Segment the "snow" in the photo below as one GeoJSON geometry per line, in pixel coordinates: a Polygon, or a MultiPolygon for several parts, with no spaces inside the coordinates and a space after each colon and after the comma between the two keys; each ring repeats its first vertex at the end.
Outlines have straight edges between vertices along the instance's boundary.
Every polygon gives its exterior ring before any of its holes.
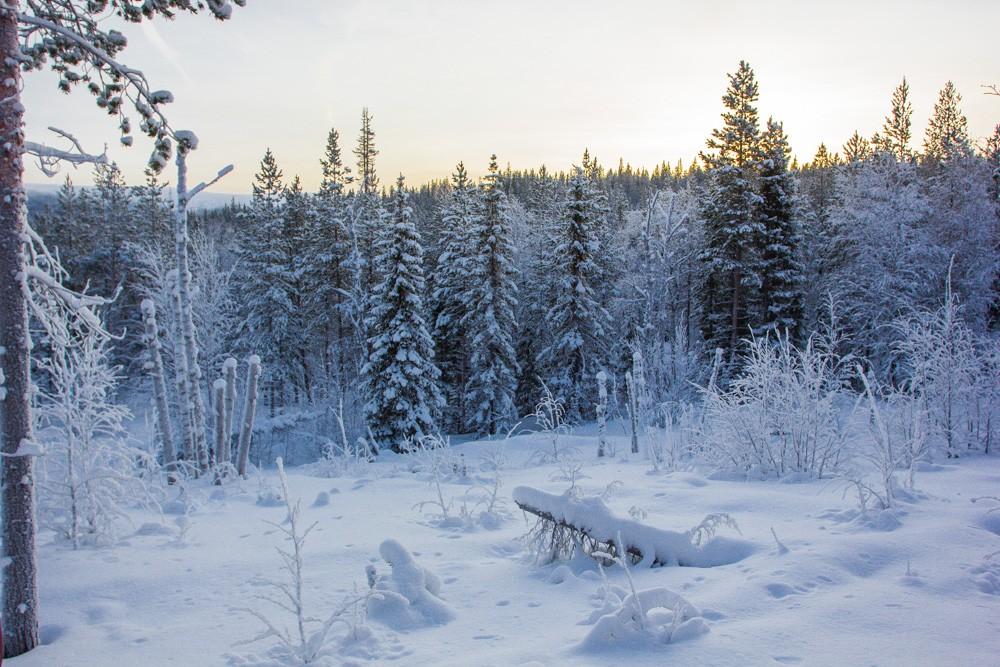
{"type": "MultiPolygon", "coordinates": [[[[310,476],[306,467],[288,470],[290,496],[303,499],[302,525],[317,523],[304,549],[306,611],[323,617],[346,598],[368,590],[368,566],[377,581],[366,626],[351,626],[351,617],[337,628],[325,665],[535,665],[550,666],[665,665],[995,665],[1000,617],[1000,560],[985,556],[1000,550],[995,496],[1000,477],[1000,458],[971,456],[919,471],[916,494],[899,499],[898,527],[888,533],[835,515],[856,508],[831,480],[804,480],[797,484],[709,479],[706,470],[653,474],[643,456],[597,459],[596,427],[588,424],[560,437],[581,454],[585,476],[574,481],[582,496],[599,497],[619,528],[635,507],[636,522],[662,531],[687,529],[713,513],[730,513],[754,550],[737,562],[710,567],[632,568],[644,631],[619,610],[633,608],[632,591],[621,567],[605,568],[606,583],[591,557],[543,566],[537,565],[521,539],[529,527],[509,498],[517,485],[560,499],[569,483],[554,478],[558,464],[539,464],[534,452],[551,447],[547,433],[524,434],[505,440],[463,442],[453,446],[468,462],[470,474],[442,481],[445,497],[460,498],[471,486],[494,474],[482,461],[501,445],[509,463],[502,471],[507,507],[494,531],[466,524],[448,528],[429,522],[413,505],[432,496],[427,473],[413,468],[410,456],[384,452],[374,464],[360,463],[339,480],[310,476]],[[324,493],[329,503],[307,504],[324,493]],[[384,610],[396,600],[396,616],[384,610]]],[[[46,531],[39,532],[43,646],[6,664],[16,667],[45,666],[287,664],[262,641],[252,649],[234,646],[255,636],[257,624],[234,608],[261,607],[262,582],[283,577],[275,526],[286,519],[285,508],[256,504],[259,488],[277,488],[275,471],[265,469],[261,480],[228,481],[220,494],[208,477],[171,492],[183,507],[180,525],[148,510],[129,510],[136,530],[112,548],[68,549],[46,531]]],[[[611,422],[608,436],[620,452],[629,450],[621,423],[611,422]]]]}

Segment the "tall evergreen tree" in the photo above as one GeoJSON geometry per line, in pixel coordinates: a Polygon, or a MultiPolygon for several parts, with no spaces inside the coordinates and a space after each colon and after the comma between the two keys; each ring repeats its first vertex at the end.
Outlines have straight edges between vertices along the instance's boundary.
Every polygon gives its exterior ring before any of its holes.
{"type": "Polygon", "coordinates": [[[761,245],[763,230],[754,213],[760,199],[754,188],[754,170],[759,158],[759,120],[755,103],[759,97],[755,75],[747,62],[741,61],[736,72],[729,76],[729,86],[723,100],[726,111],[722,114],[723,126],[713,131],[707,145],[711,153],[701,153],[711,180],[701,207],[704,223],[705,247],[699,255],[706,272],[702,289],[702,335],[708,349],[722,349],[729,365],[735,361],[739,340],[750,333],[752,299],[761,282],[758,260],[752,249],[761,245]]]}
{"type": "Polygon", "coordinates": [[[856,130],[843,146],[844,159],[849,163],[863,161],[870,158],[872,151],[870,142],[856,130]]]}
{"type": "Polygon", "coordinates": [[[365,413],[376,447],[389,447],[398,452],[414,441],[436,431],[436,417],[442,402],[438,381],[440,372],[434,363],[434,344],[423,316],[423,300],[425,285],[422,263],[423,252],[410,209],[403,179],[400,175],[395,188],[391,223],[381,230],[376,261],[381,278],[375,290],[368,322],[368,360],[363,369],[369,395],[365,413]]]}
{"type": "Polygon", "coordinates": [[[472,407],[472,425],[479,434],[495,434],[510,426],[516,417],[514,399],[519,369],[514,348],[517,324],[515,320],[517,271],[513,263],[514,250],[511,221],[501,183],[495,154],[493,155],[482,188],[482,210],[472,231],[472,245],[473,255],[464,298],[466,311],[461,321],[468,331],[470,346],[470,376],[467,388],[468,401],[472,407]]]}
{"type": "Polygon", "coordinates": [[[548,328],[547,345],[538,354],[537,363],[549,388],[564,401],[567,417],[572,420],[579,420],[589,413],[594,401],[592,388],[594,374],[604,367],[607,355],[609,315],[595,295],[594,283],[600,275],[595,256],[600,250],[596,228],[595,192],[581,168],[571,179],[563,213],[562,228],[552,255],[556,263],[549,268],[555,280],[553,302],[545,317],[545,324],[548,328]]]}
{"type": "Polygon", "coordinates": [[[330,129],[321,161],[322,177],[309,232],[305,280],[310,323],[323,342],[321,361],[328,391],[334,391],[342,399],[358,367],[356,354],[359,349],[351,322],[351,311],[348,297],[352,283],[350,259],[352,249],[345,187],[351,182],[350,169],[344,166],[339,145],[339,134],[336,129],[330,129]]]}
{"type": "Polygon", "coordinates": [[[933,162],[943,162],[971,156],[973,152],[968,135],[967,120],[960,108],[961,96],[952,82],[948,81],[940,92],[938,100],[935,104],[933,114],[927,126],[924,142],[924,159],[933,162]]]}
{"type": "Polygon", "coordinates": [[[452,189],[440,212],[442,232],[442,251],[438,258],[437,270],[433,278],[432,320],[437,362],[442,374],[441,383],[446,400],[445,426],[456,431],[464,430],[469,422],[466,412],[465,388],[468,377],[469,351],[465,318],[467,303],[463,298],[467,292],[473,263],[471,236],[480,214],[477,194],[470,183],[463,163],[459,163],[452,177],[452,189]]]}
{"type": "Polygon", "coordinates": [[[256,354],[268,360],[265,384],[272,413],[276,410],[279,395],[287,376],[280,363],[290,357],[278,357],[289,350],[280,343],[289,325],[289,305],[281,278],[285,261],[281,240],[282,217],[284,204],[284,192],[283,175],[272,152],[267,149],[254,179],[252,201],[244,216],[241,228],[236,281],[240,306],[244,313],[237,332],[238,339],[245,352],[256,354]]]}
{"type": "MultiPolygon", "coordinates": [[[[375,135],[372,125],[372,118],[366,107],[362,113],[362,126],[354,153],[357,158],[357,191],[353,199],[351,210],[352,255],[351,262],[354,278],[352,297],[356,321],[363,323],[367,321],[368,303],[372,291],[378,278],[374,264],[376,252],[375,243],[385,216],[378,190],[378,180],[375,169],[375,158],[378,154],[374,141],[375,135]]],[[[362,332],[363,338],[368,336],[362,332]]]]}
{"type": "Polygon", "coordinates": [[[798,336],[802,315],[802,265],[800,259],[800,235],[795,214],[793,177],[788,170],[790,151],[787,138],[780,123],[770,118],[761,139],[760,192],[759,217],[763,230],[765,243],[761,250],[760,331],[775,330],[789,332],[793,339],[798,336]]]}
{"type": "Polygon", "coordinates": [[[877,151],[890,154],[898,161],[903,162],[912,158],[912,152],[909,145],[912,135],[912,105],[909,99],[909,86],[905,76],[899,86],[894,90],[891,101],[891,112],[885,119],[882,132],[873,136],[872,143],[877,151]]]}

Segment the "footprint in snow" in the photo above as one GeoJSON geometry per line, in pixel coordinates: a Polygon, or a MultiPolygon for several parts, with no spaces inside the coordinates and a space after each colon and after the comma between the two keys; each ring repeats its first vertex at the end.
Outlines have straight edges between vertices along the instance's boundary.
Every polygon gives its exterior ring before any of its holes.
{"type": "Polygon", "coordinates": [[[765,589],[771,597],[778,599],[782,599],[789,596],[801,594],[803,590],[784,583],[780,583],[765,584],[765,589]]]}

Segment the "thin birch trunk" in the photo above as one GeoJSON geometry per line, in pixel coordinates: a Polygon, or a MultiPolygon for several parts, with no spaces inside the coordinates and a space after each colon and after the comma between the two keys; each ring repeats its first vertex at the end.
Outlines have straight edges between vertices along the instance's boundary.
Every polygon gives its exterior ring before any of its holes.
{"type": "Polygon", "coordinates": [[[246,477],[253,425],[255,417],[258,394],[258,383],[261,372],[261,361],[259,356],[253,354],[248,361],[248,368],[242,424],[240,433],[237,472],[242,477],[246,477]]]}
{"type": "Polygon", "coordinates": [[[153,383],[156,418],[158,433],[163,452],[163,462],[166,470],[174,471],[176,456],[171,428],[164,368],[157,324],[155,304],[151,299],[145,299],[141,305],[145,330],[145,341],[149,357],[149,370],[153,383]]]}

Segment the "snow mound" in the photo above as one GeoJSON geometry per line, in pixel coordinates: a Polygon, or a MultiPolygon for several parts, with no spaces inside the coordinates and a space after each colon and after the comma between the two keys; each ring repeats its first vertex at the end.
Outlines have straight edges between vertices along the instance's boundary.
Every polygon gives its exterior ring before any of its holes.
{"type": "Polygon", "coordinates": [[[368,609],[369,617],[397,630],[432,625],[443,625],[454,619],[454,614],[440,597],[441,583],[437,576],[418,564],[408,550],[395,540],[389,538],[381,544],[379,550],[382,557],[393,569],[389,580],[380,579],[374,584],[378,595],[370,600],[368,609]]]}
{"type": "Polygon", "coordinates": [[[754,545],[748,541],[722,537],[712,537],[699,544],[693,543],[691,532],[668,531],[617,516],[609,509],[600,497],[580,497],[567,493],[560,496],[523,486],[513,489],[513,500],[522,509],[530,508],[542,514],[544,518],[573,527],[599,543],[613,544],[620,541],[630,551],[634,549],[643,555],[639,566],[670,565],[698,567],[713,567],[741,561],[755,551],[754,545]]]}
{"type": "Polygon", "coordinates": [[[708,625],[700,610],[683,597],[665,588],[654,588],[626,594],[620,587],[609,586],[604,588],[604,606],[595,612],[583,624],[594,625],[580,645],[581,649],[591,651],[622,647],[641,649],[653,645],[668,644],[695,638],[710,631],[708,625]]]}

